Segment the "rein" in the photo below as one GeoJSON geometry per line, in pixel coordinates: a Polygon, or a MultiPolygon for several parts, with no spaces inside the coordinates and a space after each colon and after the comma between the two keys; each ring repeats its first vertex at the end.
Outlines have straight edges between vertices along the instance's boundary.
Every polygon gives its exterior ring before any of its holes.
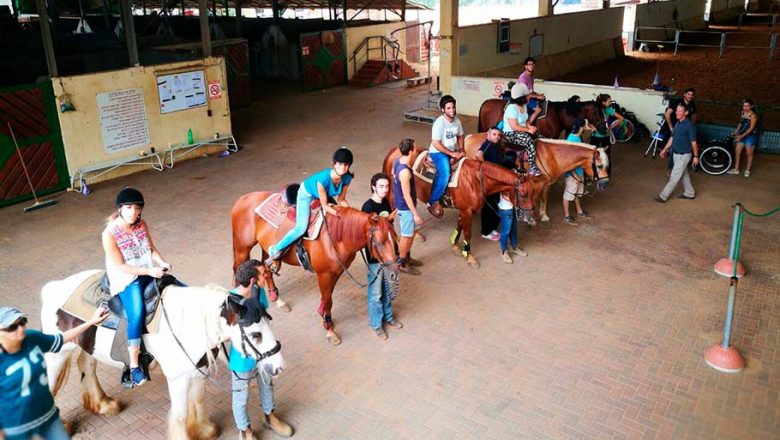
{"type": "MultiPolygon", "coordinates": [[[[483,202],[483,206],[488,206],[492,212],[496,214],[496,216],[500,217],[500,215],[496,209],[488,203],[486,192],[484,188],[484,183],[483,162],[481,161],[479,166],[480,176],[479,182],[480,184],[480,194],[482,198],[483,202]]],[[[519,197],[519,185],[520,175],[518,174],[515,178],[515,182],[513,188],[513,194],[516,204],[519,197]]],[[[515,206],[515,209],[519,211],[521,208],[515,206]]],[[[517,212],[514,214],[519,215],[517,212]]]]}

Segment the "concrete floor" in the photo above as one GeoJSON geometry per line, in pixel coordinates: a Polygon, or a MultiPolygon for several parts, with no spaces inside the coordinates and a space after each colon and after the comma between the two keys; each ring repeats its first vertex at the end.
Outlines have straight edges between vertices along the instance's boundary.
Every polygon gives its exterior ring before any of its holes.
{"type": "MultiPolygon", "coordinates": [[[[440,221],[424,214],[427,243],[415,243],[414,255],[425,262],[422,277],[404,277],[395,310],[405,328],[390,331],[388,341],[377,340],[367,325],[365,292],[344,277],[337,287],[333,317],[344,344],[330,347],[315,315],[319,295],[313,275],[288,266],[277,281],[293,312],[272,311],[276,336],[282,341],[289,368],[276,382],[277,412],[294,426],[297,439],[645,438],[770,439],[780,433],[780,304],[777,261],[780,254],[779,218],[746,218],[741,255],[750,273],[739,283],[733,343],[747,357],[748,367],[737,375],[722,374],[706,366],[701,353],[720,339],[729,281],[712,273],[712,264],[727,252],[733,203],[739,201],[753,212],[764,212],[778,205],[780,156],[757,156],[752,178],[695,174],[696,201],[672,199],[663,206],[652,200],[666,181],[663,162],[642,158],[644,143],[619,145],[614,155],[614,187],[583,202],[596,218],[575,228],[561,222],[561,186],[555,186],[551,196],[551,223],[521,230],[520,243],[531,255],[510,266],[501,261],[497,244],[476,237],[473,249],[484,265],[476,271],[450,252],[447,240],[457,218],[452,210],[440,221]]],[[[390,85],[371,89],[342,88],[305,94],[280,86],[247,109],[234,113],[234,132],[244,150],[227,158],[208,157],[181,163],[164,173],[145,172],[93,187],[93,194],[64,193],[54,207],[24,214],[21,205],[0,209],[0,301],[31,312],[31,326],[38,327],[39,291],[45,282],[104,265],[99,235],[117,190],[129,184],[147,195],[145,217],[164,256],[175,265],[175,273],[189,284],[231,283],[230,206],[239,195],[258,189],[272,190],[328,165],[334,147],[345,145],[355,151],[357,176],[348,200],[358,207],[368,197],[370,176],[379,169],[386,150],[407,136],[425,144],[430,138],[430,126],[402,122],[402,112],[420,106],[426,91],[390,85]]],[[[122,390],[115,370],[101,366],[100,376],[108,394],[118,396],[125,409],[118,417],[97,417],[81,408],[76,371],[57,402],[65,417],[78,423],[77,439],[164,438],[168,391],[159,369],[142,389],[122,390]]],[[[210,384],[207,410],[226,438],[235,438],[228,392],[210,384]]],[[[229,388],[228,376],[222,367],[216,378],[221,387],[229,388]]],[[[352,271],[364,278],[365,267],[355,262],[352,271]]],[[[466,132],[475,131],[475,120],[465,118],[466,132]]],[[[258,427],[256,401],[251,410],[258,427]]]]}

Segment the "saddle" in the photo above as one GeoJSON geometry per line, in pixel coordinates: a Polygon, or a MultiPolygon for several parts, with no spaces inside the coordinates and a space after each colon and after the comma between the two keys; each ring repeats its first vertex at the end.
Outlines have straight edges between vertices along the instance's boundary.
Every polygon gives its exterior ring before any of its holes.
{"type": "MultiPolygon", "coordinates": [[[[427,183],[432,184],[434,178],[436,174],[436,168],[429,156],[429,152],[426,150],[419,154],[412,168],[414,175],[427,183]]],[[[450,164],[451,173],[450,174],[450,179],[447,186],[450,188],[457,188],[461,170],[466,158],[464,157],[459,160],[451,159],[450,164]]]]}

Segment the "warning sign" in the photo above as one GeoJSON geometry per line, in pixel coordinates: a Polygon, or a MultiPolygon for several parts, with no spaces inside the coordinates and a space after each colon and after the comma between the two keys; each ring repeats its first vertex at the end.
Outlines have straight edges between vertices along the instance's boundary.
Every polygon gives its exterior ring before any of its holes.
{"type": "Polygon", "coordinates": [[[208,89],[209,95],[209,99],[213,100],[216,99],[220,99],[221,97],[221,93],[222,89],[220,84],[219,81],[209,81],[208,89]]]}
{"type": "Polygon", "coordinates": [[[302,49],[302,56],[307,56],[310,54],[310,50],[309,46],[303,46],[302,49]]]}
{"type": "Polygon", "coordinates": [[[503,83],[499,82],[494,82],[493,85],[493,96],[496,97],[500,97],[504,90],[504,86],[503,83]]]}

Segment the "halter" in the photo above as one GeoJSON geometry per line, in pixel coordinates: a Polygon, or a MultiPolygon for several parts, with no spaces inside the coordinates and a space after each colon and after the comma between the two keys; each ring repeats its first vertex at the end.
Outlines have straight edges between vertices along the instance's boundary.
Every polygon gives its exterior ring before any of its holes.
{"type": "MultiPolygon", "coordinates": [[[[480,175],[480,193],[482,197],[483,201],[483,206],[487,206],[499,217],[499,213],[487,202],[487,196],[486,192],[484,188],[484,182],[483,163],[484,162],[480,161],[479,169],[480,175]]],[[[515,178],[515,182],[513,186],[513,197],[516,204],[520,197],[519,189],[521,184],[520,180],[521,178],[520,174],[516,174],[515,178]]],[[[525,211],[525,209],[515,206],[516,209],[523,211],[525,211]]]]}

